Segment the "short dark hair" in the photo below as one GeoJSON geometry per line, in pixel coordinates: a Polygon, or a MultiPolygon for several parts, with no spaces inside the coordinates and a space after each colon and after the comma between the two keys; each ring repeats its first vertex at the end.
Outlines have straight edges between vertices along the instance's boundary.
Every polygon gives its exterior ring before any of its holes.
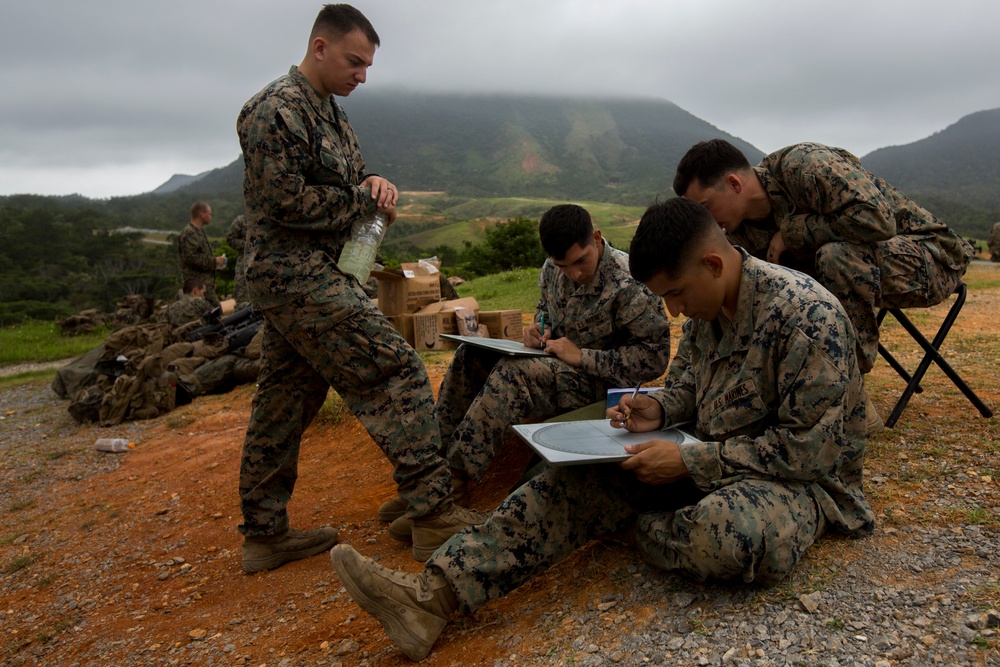
{"type": "Polygon", "coordinates": [[[719,230],[718,225],[707,209],[696,202],[679,197],[652,204],[644,213],[631,242],[629,257],[629,268],[634,279],[646,283],[658,273],[664,273],[673,280],[681,275],[693,257],[692,250],[714,230],[719,230]]]}
{"type": "Polygon", "coordinates": [[[542,215],[539,226],[539,234],[542,245],[548,255],[557,260],[562,260],[574,245],[585,247],[593,241],[594,231],[592,220],[588,211],[578,205],[568,204],[553,206],[542,215]]]}
{"type": "Polygon", "coordinates": [[[204,280],[197,278],[189,278],[184,281],[182,289],[184,294],[190,294],[197,288],[206,289],[206,284],[204,280]]]}
{"type": "Polygon", "coordinates": [[[732,144],[722,139],[711,139],[713,140],[699,142],[689,149],[679,162],[673,183],[673,191],[679,196],[683,196],[696,179],[704,187],[714,187],[729,173],[740,172],[752,167],[742,152],[732,144]]]}
{"type": "Polygon", "coordinates": [[[202,213],[210,208],[208,204],[202,201],[197,201],[192,204],[190,211],[190,215],[192,219],[196,217],[202,213]]]}
{"type": "Polygon", "coordinates": [[[338,39],[355,30],[360,30],[374,47],[380,46],[379,36],[370,22],[361,11],[348,4],[326,4],[320,11],[314,23],[310,36],[310,42],[320,34],[338,39]]]}

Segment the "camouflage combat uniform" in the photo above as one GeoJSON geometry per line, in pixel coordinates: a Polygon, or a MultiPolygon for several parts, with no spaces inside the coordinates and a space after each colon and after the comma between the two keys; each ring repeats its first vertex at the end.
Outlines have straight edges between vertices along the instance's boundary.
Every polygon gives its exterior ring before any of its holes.
{"type": "Polygon", "coordinates": [[[206,287],[205,299],[214,307],[220,304],[215,288],[215,273],[217,266],[211,245],[204,230],[190,223],[178,235],[179,265],[183,283],[192,278],[203,281],[206,287]]]}
{"type": "Polygon", "coordinates": [[[236,303],[236,310],[240,309],[249,303],[249,297],[246,285],[246,257],[245,253],[246,235],[246,215],[239,215],[233,220],[227,233],[227,244],[237,252],[237,257],[234,269],[234,281],[233,298],[236,303]]]}
{"type": "Polygon", "coordinates": [[[583,286],[564,276],[550,259],[545,262],[539,277],[540,296],[534,320],[539,323],[544,312],[547,331],[551,330],[553,338],[567,337],[582,350],[582,367],[574,368],[555,357],[510,357],[467,345],[458,349],[440,388],[436,411],[453,475],[461,479],[480,479],[502,444],[504,429],[511,424],[542,420],[604,399],[609,387],[631,386],[658,378],[669,364],[669,323],[661,300],[630,276],[627,254],[606,244],[593,279],[583,286]]]}
{"type": "Polygon", "coordinates": [[[450,475],[443,457],[429,378],[421,361],[362,290],[356,279],[336,271],[336,260],[355,219],[375,211],[369,188],[358,185],[367,177],[357,139],[341,106],[317,93],[295,66],[286,75],[271,83],[247,102],[238,118],[237,127],[245,162],[244,190],[247,215],[247,284],[252,304],[265,316],[261,371],[244,444],[240,478],[240,493],[244,521],[239,530],[247,536],[281,534],[288,526],[286,507],[295,483],[301,435],[323,405],[329,386],[335,389],[391,461],[400,495],[408,501],[411,518],[435,511],[451,491],[450,475]]]}
{"type": "Polygon", "coordinates": [[[857,158],[845,150],[809,143],[790,146],[765,157],[755,171],[770,199],[773,215],[762,221],[744,221],[739,229],[730,234],[731,241],[748,249],[754,256],[765,259],[772,236],[779,230],[788,249],[781,262],[809,273],[841,300],[857,333],[859,364],[865,374],[875,363],[879,334],[876,318],[879,307],[926,307],[938,303],[951,294],[964,274],[973,253],[971,246],[928,212],[884,180],[865,170],[857,158]]]}
{"type": "Polygon", "coordinates": [[[1000,262],[1000,222],[998,222],[993,225],[988,242],[988,246],[992,262],[1000,262]]]}
{"type": "Polygon", "coordinates": [[[200,320],[205,313],[211,310],[211,306],[206,299],[199,297],[195,297],[188,294],[182,294],[180,298],[171,303],[167,309],[166,315],[168,323],[174,327],[179,327],[183,325],[196,320],[200,320]]]}
{"type": "Polygon", "coordinates": [[[774,583],[786,575],[807,549],[827,528],[861,536],[873,530],[874,516],[862,493],[862,470],[865,451],[865,413],[861,380],[852,344],[853,332],[841,304],[819,284],[803,275],[745,256],[735,319],[688,320],[664,389],[651,395],[664,407],[666,425],[695,420],[695,432],[704,442],[681,447],[683,459],[692,476],[670,485],[645,485],[615,464],[551,467],[510,495],[487,522],[451,537],[426,563],[445,575],[466,614],[508,592],[564,558],[590,540],[629,528],[642,555],[662,569],[679,570],[699,580],[714,578],[774,583]]]}

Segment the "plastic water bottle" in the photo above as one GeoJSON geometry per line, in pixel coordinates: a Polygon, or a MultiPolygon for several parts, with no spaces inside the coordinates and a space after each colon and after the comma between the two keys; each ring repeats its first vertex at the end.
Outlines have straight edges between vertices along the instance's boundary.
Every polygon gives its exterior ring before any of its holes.
{"type": "Polygon", "coordinates": [[[373,266],[377,249],[383,238],[388,224],[386,215],[378,210],[373,216],[357,221],[353,224],[351,238],[344,246],[337,264],[339,270],[345,274],[354,275],[362,285],[367,282],[373,266]]]}
{"type": "Polygon", "coordinates": [[[100,451],[116,453],[124,452],[134,448],[135,444],[127,439],[121,438],[98,438],[95,443],[96,449],[100,451]]]}

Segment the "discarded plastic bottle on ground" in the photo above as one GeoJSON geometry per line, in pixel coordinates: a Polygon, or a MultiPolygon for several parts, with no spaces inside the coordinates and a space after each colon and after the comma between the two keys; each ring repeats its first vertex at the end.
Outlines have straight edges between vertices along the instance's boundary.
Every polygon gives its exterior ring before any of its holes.
{"type": "Polygon", "coordinates": [[[96,450],[115,453],[125,452],[135,447],[134,443],[124,438],[98,438],[95,443],[96,450]]]}
{"type": "Polygon", "coordinates": [[[337,264],[339,270],[345,274],[354,275],[362,285],[368,281],[376,255],[376,251],[384,236],[388,224],[385,213],[378,211],[371,216],[355,222],[352,227],[351,239],[345,244],[337,264]]]}

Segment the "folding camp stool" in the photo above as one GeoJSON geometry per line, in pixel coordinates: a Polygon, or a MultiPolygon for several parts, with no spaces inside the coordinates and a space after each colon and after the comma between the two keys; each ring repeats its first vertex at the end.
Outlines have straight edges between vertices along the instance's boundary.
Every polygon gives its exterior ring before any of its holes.
{"type": "Polygon", "coordinates": [[[920,382],[932,362],[937,364],[940,368],[977,408],[983,417],[991,417],[993,413],[940,354],[939,350],[964,305],[967,294],[967,286],[962,282],[955,289],[956,299],[931,342],[919,330],[899,308],[881,308],[877,316],[877,322],[880,327],[886,314],[890,313],[919,345],[925,353],[912,377],[880,342],[877,349],[881,355],[889,364],[907,383],[906,387],[885,423],[886,428],[893,428],[914,393],[922,393],[920,382]]]}

